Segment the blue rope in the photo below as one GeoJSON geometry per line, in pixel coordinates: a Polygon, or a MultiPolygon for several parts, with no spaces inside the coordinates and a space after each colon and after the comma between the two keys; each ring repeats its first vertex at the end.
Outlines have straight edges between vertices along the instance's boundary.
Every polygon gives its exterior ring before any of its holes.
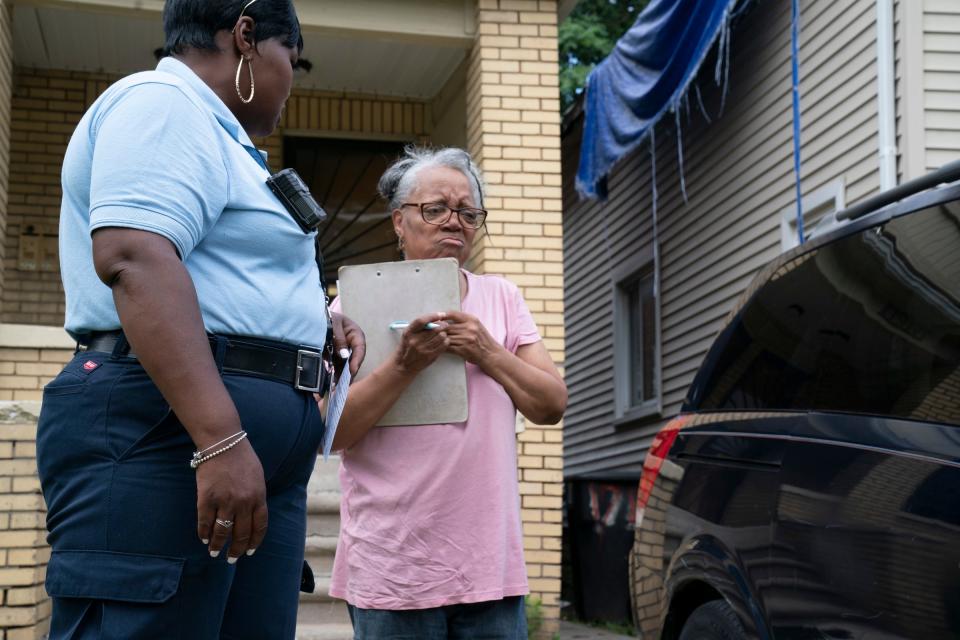
{"type": "Polygon", "coordinates": [[[798,50],[800,13],[799,0],[792,0],[792,90],[793,112],[793,146],[794,166],[796,182],[797,231],[800,244],[805,241],[804,234],[801,181],[801,146],[799,76],[799,54],[798,50]]]}

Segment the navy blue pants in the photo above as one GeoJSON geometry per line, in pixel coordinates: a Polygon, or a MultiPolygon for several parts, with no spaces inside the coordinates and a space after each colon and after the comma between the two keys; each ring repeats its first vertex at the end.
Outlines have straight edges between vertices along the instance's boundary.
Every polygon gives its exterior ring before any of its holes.
{"type": "Polygon", "coordinates": [[[50,639],[199,640],[219,638],[294,639],[306,531],[306,488],[323,434],[322,420],[312,396],[281,382],[247,375],[225,374],[223,379],[263,466],[268,493],[269,529],[255,554],[229,566],[225,552],[213,560],[197,535],[195,472],[188,465],[195,445],[136,359],[104,353],[79,353],[45,389],[37,439],[37,459],[43,493],[48,507],[47,525],[52,554],[47,571],[47,590],[53,601],[50,639]]]}

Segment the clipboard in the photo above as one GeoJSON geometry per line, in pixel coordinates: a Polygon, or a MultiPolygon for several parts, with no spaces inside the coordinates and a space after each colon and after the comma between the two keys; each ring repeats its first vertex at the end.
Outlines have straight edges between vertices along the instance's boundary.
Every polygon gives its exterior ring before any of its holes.
{"type": "MultiPolygon", "coordinates": [[[[394,354],[403,333],[388,326],[395,321],[408,321],[427,313],[450,310],[460,310],[460,285],[459,264],[453,257],[428,260],[414,260],[342,267],[338,270],[338,292],[343,313],[359,324],[366,337],[366,356],[355,378],[361,380],[394,354]]],[[[465,422],[468,416],[465,360],[453,354],[442,354],[432,365],[421,371],[376,426],[398,426],[465,422]]]]}

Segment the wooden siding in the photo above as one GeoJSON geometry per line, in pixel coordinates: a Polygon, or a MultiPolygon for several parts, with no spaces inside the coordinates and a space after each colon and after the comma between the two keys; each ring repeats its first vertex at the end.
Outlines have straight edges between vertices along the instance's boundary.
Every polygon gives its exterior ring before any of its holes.
{"type": "MultiPolygon", "coordinates": [[[[571,395],[564,431],[564,469],[567,477],[639,474],[645,450],[661,425],[678,411],[695,373],[724,318],[759,269],[778,254],[780,213],[794,204],[790,62],[790,4],[780,2],[758,2],[733,26],[730,76],[724,115],[718,116],[721,93],[713,81],[714,55],[709,56],[698,81],[711,123],[700,112],[694,91],[681,118],[687,203],[680,192],[675,119],[669,115],[656,127],[656,166],[661,254],[662,393],[664,410],[660,420],[614,425],[612,268],[651,243],[651,156],[648,142],[620,162],[609,178],[610,198],[605,202],[579,201],[573,189],[581,122],[576,120],[564,135],[564,224],[567,381],[571,395]]],[[[838,3],[827,0],[812,0],[802,4],[801,79],[803,190],[805,195],[839,178],[844,180],[848,205],[878,190],[875,11],[873,0],[838,3]]]]}
{"type": "Polygon", "coordinates": [[[960,3],[956,0],[925,0],[923,4],[923,108],[925,127],[925,170],[933,170],[949,162],[960,159],[960,3]]]}

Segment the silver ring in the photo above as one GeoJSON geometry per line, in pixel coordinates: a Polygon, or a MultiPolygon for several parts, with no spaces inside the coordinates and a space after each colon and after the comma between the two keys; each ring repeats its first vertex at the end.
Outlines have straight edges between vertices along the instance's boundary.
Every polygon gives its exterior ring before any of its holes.
{"type": "Polygon", "coordinates": [[[216,524],[226,529],[230,529],[234,524],[235,523],[231,520],[226,520],[216,519],[216,524]]]}

